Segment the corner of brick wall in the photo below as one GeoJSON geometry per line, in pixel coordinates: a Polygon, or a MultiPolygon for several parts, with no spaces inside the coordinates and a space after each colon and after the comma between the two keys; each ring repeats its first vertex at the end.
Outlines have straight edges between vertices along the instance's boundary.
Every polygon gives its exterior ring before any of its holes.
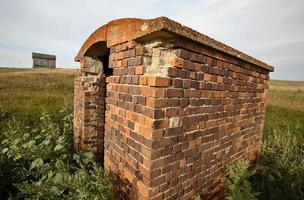
{"type": "Polygon", "coordinates": [[[104,128],[105,124],[104,120],[105,112],[105,75],[100,71],[91,71],[82,66],[79,73],[75,79],[74,84],[74,146],[77,151],[90,151],[94,153],[97,159],[103,158],[103,154],[104,146],[103,148],[104,138],[104,128]]]}

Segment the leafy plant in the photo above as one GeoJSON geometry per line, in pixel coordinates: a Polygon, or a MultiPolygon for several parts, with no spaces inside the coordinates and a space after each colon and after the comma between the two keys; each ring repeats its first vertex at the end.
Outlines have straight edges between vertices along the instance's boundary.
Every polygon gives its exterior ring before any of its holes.
{"type": "Polygon", "coordinates": [[[201,200],[201,198],[198,194],[197,196],[195,196],[194,200],[201,200]]]}
{"type": "Polygon", "coordinates": [[[93,160],[93,154],[89,152],[81,152],[79,155],[74,153],[72,145],[72,116],[69,109],[65,109],[60,112],[66,113],[61,123],[54,123],[49,115],[43,115],[40,119],[39,127],[27,127],[15,120],[9,122],[7,126],[6,131],[1,137],[2,141],[0,145],[1,149],[0,154],[0,186],[1,196],[5,198],[13,197],[19,199],[112,199],[112,186],[111,179],[104,173],[102,168],[93,160]]]}
{"type": "Polygon", "coordinates": [[[254,190],[260,193],[260,198],[269,200],[292,199],[296,200],[304,198],[304,145],[301,139],[294,134],[290,132],[287,127],[285,134],[278,128],[274,128],[272,133],[267,136],[267,140],[264,142],[263,149],[256,172],[250,179],[252,183],[254,190]]]}
{"type": "Polygon", "coordinates": [[[231,200],[256,200],[257,198],[257,193],[252,192],[251,182],[247,179],[254,173],[248,170],[249,166],[249,161],[244,159],[241,159],[236,162],[226,166],[227,174],[224,178],[224,187],[226,188],[227,194],[226,199],[231,200]]]}
{"type": "MultiPolygon", "coordinates": [[[[247,170],[249,165],[248,161],[241,160],[237,162],[227,166],[228,175],[225,179],[224,185],[228,193],[227,199],[251,199],[258,195],[259,199],[272,200],[283,200],[287,199],[292,200],[296,200],[303,199],[304,195],[304,145],[301,138],[300,138],[295,134],[290,132],[288,126],[284,127],[286,132],[282,132],[282,127],[274,127],[271,129],[265,129],[269,131],[265,138],[260,158],[257,166],[254,171],[247,170]],[[250,193],[254,195],[250,197],[250,193]]],[[[292,129],[296,129],[298,127],[292,127],[292,129]]]]}
{"type": "MultiPolygon", "coordinates": [[[[40,178],[30,183],[29,185],[26,181],[18,185],[21,190],[27,197],[37,199],[59,199],[102,199],[104,200],[109,199],[113,199],[111,192],[112,185],[110,179],[106,176],[101,168],[97,164],[93,162],[93,153],[83,153],[79,155],[74,154],[73,161],[76,161],[78,165],[76,169],[74,166],[74,170],[70,167],[62,160],[58,160],[55,164],[55,168],[48,169],[48,166],[44,166],[47,170],[42,172],[40,178]]],[[[40,164],[34,168],[38,171],[43,170],[40,164]]]]}

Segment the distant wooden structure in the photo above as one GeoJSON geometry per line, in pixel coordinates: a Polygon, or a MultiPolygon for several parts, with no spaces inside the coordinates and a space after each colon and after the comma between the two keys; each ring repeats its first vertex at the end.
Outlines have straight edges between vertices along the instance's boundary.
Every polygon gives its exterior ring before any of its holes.
{"type": "Polygon", "coordinates": [[[34,53],[33,51],[32,55],[33,63],[33,68],[50,68],[55,69],[56,67],[56,57],[57,56],[48,54],[34,53]]]}

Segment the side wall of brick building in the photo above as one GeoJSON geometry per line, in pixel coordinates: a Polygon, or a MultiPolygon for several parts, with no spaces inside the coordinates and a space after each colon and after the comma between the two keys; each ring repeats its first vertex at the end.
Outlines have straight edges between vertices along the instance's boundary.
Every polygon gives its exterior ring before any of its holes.
{"type": "Polygon", "coordinates": [[[219,185],[225,164],[242,157],[254,160],[260,148],[265,108],[265,96],[268,86],[268,71],[192,42],[180,39],[157,39],[148,43],[134,43],[134,47],[128,47],[128,43],[115,46],[111,48],[111,61],[115,76],[108,78],[108,91],[106,125],[106,145],[105,162],[106,168],[113,171],[126,179],[131,198],[148,199],[187,199],[201,193],[207,198],[214,197],[220,189],[219,185]]]}
{"type": "Polygon", "coordinates": [[[122,43],[111,43],[110,52],[109,67],[113,69],[113,75],[106,77],[98,60],[82,60],[82,72],[75,82],[75,123],[76,140],[79,139],[78,148],[101,152],[104,145],[104,164],[106,169],[117,174],[120,179],[119,184],[125,195],[132,199],[187,199],[201,193],[206,198],[214,197],[221,188],[219,182],[226,164],[243,156],[254,161],[260,148],[265,110],[265,97],[268,86],[268,71],[251,64],[189,40],[173,38],[169,39],[155,38],[148,41],[130,41],[122,43]]]}
{"type": "Polygon", "coordinates": [[[265,97],[268,86],[268,71],[226,55],[215,50],[187,40],[177,39],[174,43],[172,52],[176,57],[171,60],[168,72],[172,85],[166,87],[165,98],[159,97],[155,105],[164,112],[164,116],[160,119],[160,124],[174,123],[174,126],[164,127],[154,127],[158,130],[163,130],[164,134],[162,140],[169,142],[160,147],[164,164],[159,168],[162,173],[159,177],[164,177],[163,185],[158,186],[165,199],[187,199],[201,193],[206,198],[211,198],[218,194],[220,189],[219,185],[225,165],[241,157],[252,160],[256,159],[261,144],[265,110],[265,97]]]}

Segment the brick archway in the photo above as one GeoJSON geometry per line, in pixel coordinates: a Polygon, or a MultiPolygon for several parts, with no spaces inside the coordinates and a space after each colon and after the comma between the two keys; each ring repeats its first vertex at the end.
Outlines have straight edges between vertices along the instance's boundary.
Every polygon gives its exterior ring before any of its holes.
{"type": "Polygon", "coordinates": [[[113,70],[109,68],[109,50],[104,42],[97,42],[88,49],[80,61],[80,71],[75,80],[74,95],[74,143],[76,151],[92,151],[95,155],[97,159],[103,162],[104,142],[105,123],[106,81],[106,76],[112,76],[113,70]]]}

